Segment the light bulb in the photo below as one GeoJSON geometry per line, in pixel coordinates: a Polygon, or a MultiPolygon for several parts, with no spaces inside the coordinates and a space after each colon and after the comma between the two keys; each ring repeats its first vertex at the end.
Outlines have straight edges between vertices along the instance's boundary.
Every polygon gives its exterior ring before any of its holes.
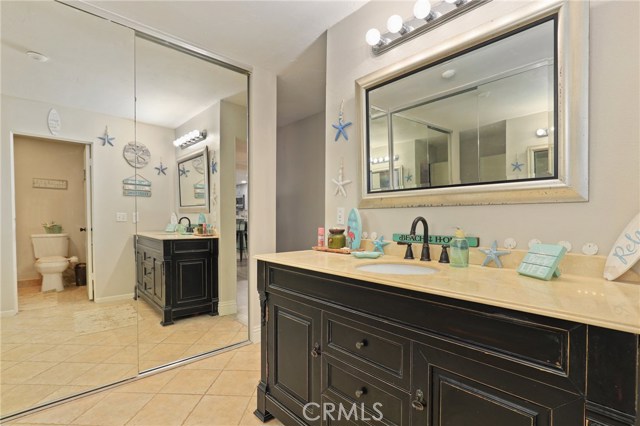
{"type": "Polygon", "coordinates": [[[417,0],[414,6],[413,12],[415,17],[418,19],[425,19],[430,15],[431,11],[431,5],[429,0],[417,0]]]}
{"type": "Polygon", "coordinates": [[[365,38],[368,45],[373,46],[375,46],[379,44],[381,40],[381,36],[380,31],[374,28],[371,28],[371,29],[367,31],[365,38]]]}
{"type": "Polygon", "coordinates": [[[401,31],[403,26],[403,20],[401,16],[399,15],[394,15],[390,16],[387,22],[387,28],[389,32],[393,33],[397,33],[401,31]]]}

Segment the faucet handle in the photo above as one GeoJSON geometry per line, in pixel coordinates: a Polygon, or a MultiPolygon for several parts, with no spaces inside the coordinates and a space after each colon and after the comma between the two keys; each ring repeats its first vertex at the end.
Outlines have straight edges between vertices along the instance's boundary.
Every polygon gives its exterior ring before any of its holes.
{"type": "Polygon", "coordinates": [[[423,245],[421,253],[421,257],[420,260],[423,261],[431,261],[430,252],[430,248],[428,243],[426,241],[423,245]]]}
{"type": "Polygon", "coordinates": [[[404,259],[414,259],[414,257],[412,249],[412,243],[409,243],[399,242],[396,244],[401,245],[406,245],[407,247],[405,254],[404,259]]]}

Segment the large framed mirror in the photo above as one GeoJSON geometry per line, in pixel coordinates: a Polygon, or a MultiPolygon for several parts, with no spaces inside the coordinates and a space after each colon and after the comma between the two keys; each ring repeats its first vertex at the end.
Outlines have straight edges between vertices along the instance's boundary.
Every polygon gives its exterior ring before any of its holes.
{"type": "Polygon", "coordinates": [[[522,8],[501,20],[491,22],[470,33],[449,40],[446,44],[364,77],[357,81],[360,126],[362,135],[362,197],[360,206],[365,208],[428,205],[451,205],[583,201],[588,199],[588,152],[587,123],[588,6],[582,2],[550,1],[522,8]]]}
{"type": "Polygon", "coordinates": [[[179,212],[209,213],[209,210],[208,157],[206,148],[178,159],[176,165],[178,172],[178,188],[179,212]]]}

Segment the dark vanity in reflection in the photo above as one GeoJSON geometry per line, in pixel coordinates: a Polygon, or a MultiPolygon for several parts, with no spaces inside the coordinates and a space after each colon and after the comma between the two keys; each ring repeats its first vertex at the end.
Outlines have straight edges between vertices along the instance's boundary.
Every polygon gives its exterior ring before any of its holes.
{"type": "Polygon", "coordinates": [[[159,311],[162,316],[161,325],[173,325],[174,319],[196,314],[207,313],[213,316],[218,314],[218,237],[196,237],[192,235],[161,233],[142,233],[135,235],[136,269],[136,292],[137,296],[159,311]]]}

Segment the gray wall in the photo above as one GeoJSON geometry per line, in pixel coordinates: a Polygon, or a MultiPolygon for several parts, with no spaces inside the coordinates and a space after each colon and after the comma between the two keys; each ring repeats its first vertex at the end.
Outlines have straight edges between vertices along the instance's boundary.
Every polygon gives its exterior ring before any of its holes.
{"type": "Polygon", "coordinates": [[[325,190],[324,174],[325,168],[325,114],[322,112],[277,129],[276,227],[276,248],[277,252],[310,249],[317,242],[317,227],[324,226],[325,190]]]}

